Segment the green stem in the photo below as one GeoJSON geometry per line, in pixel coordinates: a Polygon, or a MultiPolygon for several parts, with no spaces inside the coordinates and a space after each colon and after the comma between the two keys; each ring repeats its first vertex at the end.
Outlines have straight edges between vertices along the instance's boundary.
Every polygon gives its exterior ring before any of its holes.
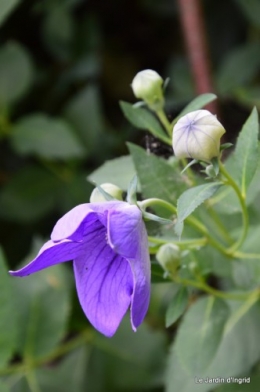
{"type": "MultiPolygon", "coordinates": [[[[208,243],[210,244],[217,249],[223,254],[230,257],[230,253],[216,240],[211,236],[208,230],[205,225],[204,225],[198,220],[194,217],[190,216],[186,218],[186,222],[191,226],[201,233],[208,239],[208,243]]],[[[175,206],[168,202],[161,199],[155,198],[150,198],[138,203],[138,204],[142,210],[143,207],[144,209],[150,206],[155,205],[159,205],[163,207],[171,212],[175,214],[177,213],[177,209],[175,206]]]]}
{"type": "Polygon", "coordinates": [[[181,248],[183,247],[185,248],[189,247],[190,248],[195,248],[199,247],[204,246],[208,243],[208,239],[205,237],[200,238],[190,239],[179,241],[175,241],[154,237],[148,236],[148,240],[153,243],[160,245],[167,244],[169,243],[177,245],[181,248]]]}
{"type": "Polygon", "coordinates": [[[160,109],[155,112],[159,119],[162,124],[170,137],[171,139],[172,135],[172,127],[170,122],[169,122],[165,113],[162,109],[160,109]]]}
{"type": "Polygon", "coordinates": [[[5,376],[10,374],[19,373],[26,373],[35,368],[43,365],[53,361],[78,347],[80,347],[84,344],[93,341],[94,335],[91,330],[87,329],[75,338],[67,342],[60,346],[55,350],[51,353],[38,359],[31,359],[30,362],[16,364],[12,365],[7,368],[0,370],[0,376],[5,376]]]}
{"type": "Polygon", "coordinates": [[[226,335],[236,324],[249,310],[259,299],[259,289],[256,289],[249,294],[246,300],[237,310],[228,321],[225,327],[224,334],[226,335]]]}
{"type": "Polygon", "coordinates": [[[226,184],[231,186],[235,192],[239,200],[241,206],[243,223],[243,230],[239,239],[226,251],[232,256],[236,250],[240,248],[244,241],[247,235],[249,225],[249,221],[247,209],[246,205],[245,200],[239,188],[239,187],[225,168],[223,164],[219,161],[219,166],[221,174],[226,178],[225,184],[226,182],[226,184]]]}
{"type": "Polygon", "coordinates": [[[219,234],[222,238],[225,241],[231,245],[233,242],[234,241],[225,227],[219,218],[218,214],[217,214],[213,208],[208,208],[207,210],[211,217],[214,223],[219,234]]]}
{"type": "Polygon", "coordinates": [[[252,296],[252,291],[248,296],[248,292],[247,294],[238,294],[226,292],[221,291],[213,288],[206,283],[201,281],[195,281],[188,279],[183,279],[179,277],[173,277],[173,280],[177,283],[181,284],[185,286],[190,286],[206,292],[216,297],[224,299],[229,299],[241,301],[242,300],[248,299],[249,295],[252,296]]]}
{"type": "Polygon", "coordinates": [[[245,259],[260,259],[260,254],[249,253],[239,252],[234,252],[233,255],[234,258],[245,259]]]}

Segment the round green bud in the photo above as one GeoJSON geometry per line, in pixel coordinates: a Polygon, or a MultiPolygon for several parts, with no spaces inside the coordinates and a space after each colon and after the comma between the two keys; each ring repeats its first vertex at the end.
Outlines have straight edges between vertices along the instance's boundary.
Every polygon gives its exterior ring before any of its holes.
{"type": "MultiPolygon", "coordinates": [[[[107,193],[116,199],[121,201],[122,199],[122,195],[123,191],[120,188],[113,184],[107,183],[105,183],[99,186],[107,193]]],[[[98,188],[94,188],[94,189],[91,194],[90,199],[90,203],[96,203],[105,202],[107,201],[103,194],[100,192],[98,188]]]]}
{"type": "Polygon", "coordinates": [[[205,169],[205,172],[209,178],[215,178],[216,176],[215,170],[213,165],[212,164],[208,165],[205,169]]]}
{"type": "Polygon", "coordinates": [[[166,272],[175,273],[180,264],[180,260],[181,256],[180,248],[177,245],[173,244],[165,244],[161,246],[156,255],[156,259],[166,272]]]}
{"type": "Polygon", "coordinates": [[[190,158],[208,162],[214,157],[219,156],[220,150],[220,141],[221,137],[226,131],[222,125],[213,114],[206,110],[196,110],[198,111],[191,112],[180,118],[175,125],[173,129],[173,148],[175,156],[181,158],[190,158]]]}
{"type": "Polygon", "coordinates": [[[156,72],[148,69],[149,70],[144,70],[137,73],[132,82],[131,86],[133,90],[135,97],[141,99],[146,102],[149,106],[154,107],[159,106],[163,106],[164,101],[163,92],[162,85],[163,87],[163,80],[160,75],[156,72]]]}

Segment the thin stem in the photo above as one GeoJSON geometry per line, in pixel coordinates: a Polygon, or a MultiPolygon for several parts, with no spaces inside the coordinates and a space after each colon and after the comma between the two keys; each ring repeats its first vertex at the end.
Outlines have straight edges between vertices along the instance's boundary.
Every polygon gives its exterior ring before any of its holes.
{"type": "Polygon", "coordinates": [[[248,296],[245,302],[237,310],[228,321],[225,327],[224,334],[227,334],[236,324],[249,310],[259,299],[259,289],[257,289],[253,291],[248,296]]]}
{"type": "Polygon", "coordinates": [[[213,208],[208,208],[207,212],[208,211],[217,228],[218,232],[224,240],[230,244],[230,246],[233,242],[233,240],[229,233],[219,218],[218,214],[217,214],[213,208]]]}
{"type": "Polygon", "coordinates": [[[249,224],[249,220],[248,213],[244,197],[242,195],[240,190],[238,186],[231,176],[225,168],[225,166],[219,160],[219,166],[221,174],[226,178],[226,184],[231,186],[235,192],[239,200],[241,206],[243,223],[243,230],[240,237],[227,251],[230,255],[233,255],[236,250],[240,248],[244,241],[247,235],[249,224]]]}
{"type": "Polygon", "coordinates": [[[16,364],[12,365],[7,368],[0,370],[0,376],[3,376],[15,373],[24,373],[29,372],[29,370],[43,365],[55,360],[60,357],[78,347],[80,347],[85,343],[93,341],[94,335],[91,330],[87,329],[75,338],[67,342],[60,346],[55,350],[51,353],[38,359],[30,360],[30,362],[16,364]]]}
{"type": "Polygon", "coordinates": [[[157,205],[163,207],[169,211],[175,214],[177,213],[177,208],[172,204],[164,200],[157,198],[148,198],[150,199],[146,199],[140,202],[138,202],[138,206],[139,205],[141,209],[145,209],[150,206],[157,205]]]}
{"type": "MultiPolygon", "coordinates": [[[[186,222],[191,226],[201,233],[208,239],[208,243],[210,244],[217,249],[223,254],[229,257],[230,253],[216,240],[211,236],[208,230],[205,225],[204,225],[198,220],[194,217],[190,216],[186,218],[186,222]]],[[[175,214],[177,213],[177,209],[175,206],[168,202],[161,199],[155,198],[150,198],[138,203],[141,209],[142,208],[146,208],[153,205],[159,205],[167,209],[171,212],[175,214]]]]}
{"type": "Polygon", "coordinates": [[[155,112],[165,129],[170,137],[171,139],[172,135],[172,127],[170,122],[169,122],[165,113],[162,109],[160,109],[155,112]]]}
{"type": "Polygon", "coordinates": [[[181,248],[182,247],[187,248],[187,247],[191,248],[195,248],[199,247],[204,246],[208,243],[208,239],[205,237],[200,238],[190,239],[179,241],[174,241],[161,238],[154,237],[148,236],[148,240],[151,242],[159,245],[168,244],[168,243],[177,245],[181,248]]]}
{"type": "Polygon", "coordinates": [[[28,382],[29,387],[31,391],[32,392],[41,392],[41,390],[39,386],[34,372],[30,370],[26,373],[26,378],[28,382]]]}
{"type": "MultiPolygon", "coordinates": [[[[173,277],[173,280],[177,283],[181,284],[185,286],[190,286],[206,292],[217,297],[224,299],[228,299],[237,300],[239,301],[247,299],[250,296],[247,294],[238,294],[226,292],[221,291],[213,288],[206,283],[201,281],[195,281],[188,279],[183,279],[180,277],[173,277]]],[[[252,295],[252,292],[250,292],[250,295],[252,295]]]]}
{"type": "Polygon", "coordinates": [[[260,259],[260,254],[248,253],[238,252],[234,252],[233,255],[234,258],[245,259],[260,259]]]}

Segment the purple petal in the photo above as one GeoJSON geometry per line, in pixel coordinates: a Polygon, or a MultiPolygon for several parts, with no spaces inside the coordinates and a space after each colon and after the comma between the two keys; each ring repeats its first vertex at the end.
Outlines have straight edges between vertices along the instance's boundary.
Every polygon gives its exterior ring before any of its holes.
{"type": "Polygon", "coordinates": [[[61,218],[58,221],[54,227],[51,236],[51,241],[59,241],[65,239],[65,238],[75,240],[73,241],[78,241],[82,239],[84,232],[84,226],[86,226],[82,224],[85,220],[87,225],[91,225],[97,218],[91,207],[89,203],[85,204],[82,204],[74,208],[67,213],[61,218]]]}
{"type": "Polygon", "coordinates": [[[81,254],[83,250],[81,243],[74,243],[65,239],[64,241],[58,243],[54,243],[51,241],[46,242],[40,250],[36,258],[28,264],[28,265],[17,271],[8,271],[13,276],[19,276],[21,277],[26,276],[59,263],[67,261],[72,260],[81,254]]]}
{"type": "Polygon", "coordinates": [[[113,251],[106,242],[106,229],[103,227],[92,241],[91,245],[86,248],[83,256],[77,257],[74,263],[74,269],[78,295],[82,307],[87,317],[94,327],[102,333],[109,337],[113,335],[117,329],[130,304],[133,287],[133,279],[131,269],[127,260],[116,254],[113,251]]]}
{"type": "Polygon", "coordinates": [[[106,216],[105,212],[109,210],[114,208],[121,207],[121,205],[127,205],[127,203],[118,201],[109,201],[111,202],[97,203],[88,203],[79,205],[71,210],[58,220],[52,232],[51,237],[52,241],[56,242],[62,240],[66,238],[76,241],[81,241],[84,235],[89,229],[95,221],[100,220],[102,224],[106,225],[106,216]]]}
{"type": "Polygon", "coordinates": [[[117,209],[109,210],[108,215],[108,221],[107,225],[108,237],[109,244],[114,251],[119,254],[127,258],[135,258],[138,249],[138,245],[142,229],[142,215],[140,211],[137,206],[131,205],[125,203],[117,209]]]}
{"type": "Polygon", "coordinates": [[[128,259],[131,266],[134,282],[134,286],[132,302],[131,307],[131,318],[132,328],[135,330],[142,322],[145,316],[148,309],[150,298],[150,284],[151,274],[150,261],[148,249],[148,241],[146,229],[142,220],[141,223],[141,229],[139,233],[138,248],[137,253],[135,259],[128,259]]]}

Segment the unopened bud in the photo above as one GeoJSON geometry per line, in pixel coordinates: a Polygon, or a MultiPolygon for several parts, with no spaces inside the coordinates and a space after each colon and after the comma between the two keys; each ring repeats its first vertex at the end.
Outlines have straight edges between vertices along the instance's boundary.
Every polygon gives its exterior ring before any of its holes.
{"type": "Polygon", "coordinates": [[[165,244],[160,247],[160,248],[156,255],[156,258],[160,264],[166,272],[175,273],[180,264],[181,253],[179,248],[177,245],[173,244],[165,244]]]}
{"type": "Polygon", "coordinates": [[[213,165],[212,164],[208,165],[205,169],[205,172],[209,178],[214,178],[216,177],[216,173],[213,165]]]}
{"type": "Polygon", "coordinates": [[[225,133],[225,129],[213,114],[206,110],[196,110],[198,111],[191,112],[180,118],[175,125],[173,131],[173,149],[176,157],[183,158],[190,158],[205,161],[209,161],[214,157],[219,156],[220,150],[220,142],[221,136],[225,133]]]}
{"type": "Polygon", "coordinates": [[[139,98],[146,102],[152,109],[158,107],[162,107],[164,103],[163,90],[162,88],[163,84],[163,80],[160,75],[156,72],[148,69],[149,70],[144,70],[137,73],[133,80],[131,85],[136,98],[139,98]]]}
{"type": "MultiPolygon", "coordinates": [[[[107,183],[105,183],[99,186],[107,193],[111,196],[115,198],[115,199],[122,200],[122,195],[123,191],[120,188],[113,184],[107,183]]],[[[98,188],[94,188],[94,189],[91,194],[90,199],[90,203],[96,203],[103,202],[107,201],[105,197],[100,191],[98,188]]]]}

